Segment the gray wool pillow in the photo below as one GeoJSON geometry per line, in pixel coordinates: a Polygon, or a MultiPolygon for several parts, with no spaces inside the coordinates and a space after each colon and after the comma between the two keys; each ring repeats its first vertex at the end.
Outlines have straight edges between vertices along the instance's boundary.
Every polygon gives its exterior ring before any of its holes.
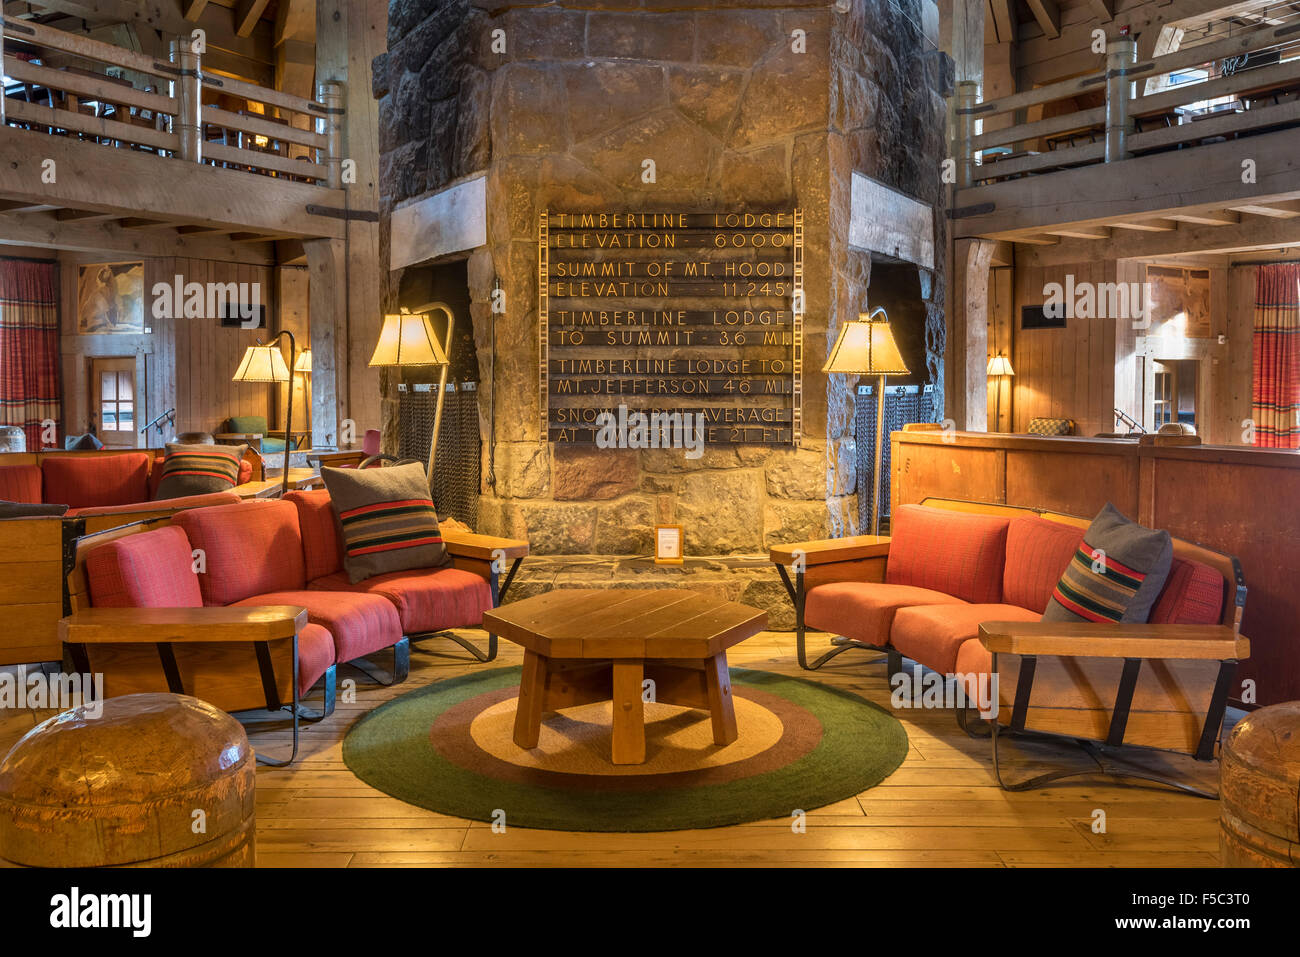
{"type": "Polygon", "coordinates": [[[450,560],[441,536],[436,514],[422,464],[413,463],[386,468],[358,469],[321,468],[321,472],[339,526],[345,569],[353,585],[378,574],[412,569],[441,567],[450,560]]]}
{"type": "Polygon", "coordinates": [[[1108,502],[1088,528],[1078,549],[1057,584],[1042,617],[1043,621],[1145,623],[1168,577],[1172,558],[1172,539],[1167,531],[1148,529],[1129,520],[1108,502]]]}

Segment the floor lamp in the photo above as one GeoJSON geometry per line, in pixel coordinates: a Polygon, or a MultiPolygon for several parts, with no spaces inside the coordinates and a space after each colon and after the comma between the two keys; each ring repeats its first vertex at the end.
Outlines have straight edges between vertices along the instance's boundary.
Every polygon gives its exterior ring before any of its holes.
{"type": "Polygon", "coordinates": [[[995,432],[1000,432],[1001,428],[1000,413],[1001,398],[1003,379],[1011,377],[1015,374],[1009,359],[1000,352],[989,359],[986,372],[988,377],[997,377],[995,409],[995,432]]]}
{"type": "Polygon", "coordinates": [[[880,515],[882,446],[884,439],[884,395],[887,376],[909,374],[893,336],[887,314],[881,306],[868,313],[861,313],[858,320],[844,323],[822,372],[829,373],[869,375],[877,377],[873,487],[871,509],[870,534],[879,535],[880,515]]]}
{"type": "Polygon", "coordinates": [[[448,315],[446,346],[439,344],[432,328],[429,315],[425,313],[412,314],[407,312],[385,316],[379,341],[369,363],[373,367],[405,367],[440,366],[441,370],[427,468],[427,478],[432,492],[434,462],[449,368],[448,356],[454,324],[454,316],[450,309],[439,304],[432,307],[440,309],[448,315]]]}
{"type": "Polygon", "coordinates": [[[249,347],[231,381],[267,383],[289,383],[286,411],[282,490],[281,495],[288,493],[290,456],[293,443],[292,417],[293,403],[292,373],[290,369],[295,360],[296,343],[293,335],[288,329],[279,333],[265,344],[259,338],[255,345],[249,347]],[[287,363],[277,343],[284,337],[288,338],[290,349],[289,363],[287,363]]]}

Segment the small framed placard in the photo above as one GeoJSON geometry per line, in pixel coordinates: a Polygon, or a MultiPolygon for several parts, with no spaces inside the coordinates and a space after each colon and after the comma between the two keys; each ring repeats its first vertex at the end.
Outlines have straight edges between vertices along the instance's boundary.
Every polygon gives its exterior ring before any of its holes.
{"type": "Polygon", "coordinates": [[[683,534],[681,525],[656,525],[655,530],[655,563],[660,564],[683,564],[683,534]]]}

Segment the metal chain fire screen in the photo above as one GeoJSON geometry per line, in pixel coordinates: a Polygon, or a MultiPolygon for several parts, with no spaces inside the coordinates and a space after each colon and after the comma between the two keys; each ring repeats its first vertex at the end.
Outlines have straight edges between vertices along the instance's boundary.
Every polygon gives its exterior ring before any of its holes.
{"type": "MultiPolygon", "coordinates": [[[[885,425],[883,433],[881,470],[885,478],[882,484],[881,523],[884,528],[890,516],[890,447],[889,436],[891,432],[901,430],[904,424],[931,421],[930,411],[933,404],[933,386],[902,385],[892,386],[887,384],[885,392],[885,425]]],[[[857,471],[859,518],[859,528],[864,529],[869,527],[872,498],[876,484],[873,480],[876,406],[874,385],[858,385],[855,414],[855,437],[857,453],[857,471]]]]}
{"type": "MultiPolygon", "coordinates": [[[[480,487],[481,444],[476,383],[447,383],[432,486],[435,505],[439,516],[449,515],[477,530],[480,487]]],[[[433,384],[425,391],[413,391],[409,385],[399,395],[399,456],[426,462],[435,415],[437,385],[433,384]]]]}

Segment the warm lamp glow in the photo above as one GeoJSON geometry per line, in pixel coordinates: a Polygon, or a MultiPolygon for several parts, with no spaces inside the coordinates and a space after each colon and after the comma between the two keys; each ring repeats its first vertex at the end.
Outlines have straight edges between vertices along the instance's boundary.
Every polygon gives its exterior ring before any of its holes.
{"type": "Polygon", "coordinates": [[[244,382],[288,382],[292,378],[288,366],[278,346],[272,345],[255,345],[248,348],[232,380],[244,382]]]}
{"type": "Polygon", "coordinates": [[[300,354],[294,367],[295,372],[310,374],[312,371],[312,363],[311,352],[308,348],[300,354]]]}
{"type": "MultiPolygon", "coordinates": [[[[909,373],[893,336],[887,317],[879,322],[861,313],[859,319],[844,324],[822,371],[829,373],[876,375],[905,375],[909,373]]],[[[870,316],[885,315],[884,309],[876,309],[870,316]]]]}
{"type": "Polygon", "coordinates": [[[987,367],[987,375],[991,377],[998,376],[1014,376],[1015,374],[1009,359],[1000,353],[989,359],[987,367]]]}
{"type": "Polygon", "coordinates": [[[447,356],[435,337],[427,314],[402,314],[398,315],[386,315],[377,347],[369,362],[369,366],[443,366],[448,364],[447,356]]]}

